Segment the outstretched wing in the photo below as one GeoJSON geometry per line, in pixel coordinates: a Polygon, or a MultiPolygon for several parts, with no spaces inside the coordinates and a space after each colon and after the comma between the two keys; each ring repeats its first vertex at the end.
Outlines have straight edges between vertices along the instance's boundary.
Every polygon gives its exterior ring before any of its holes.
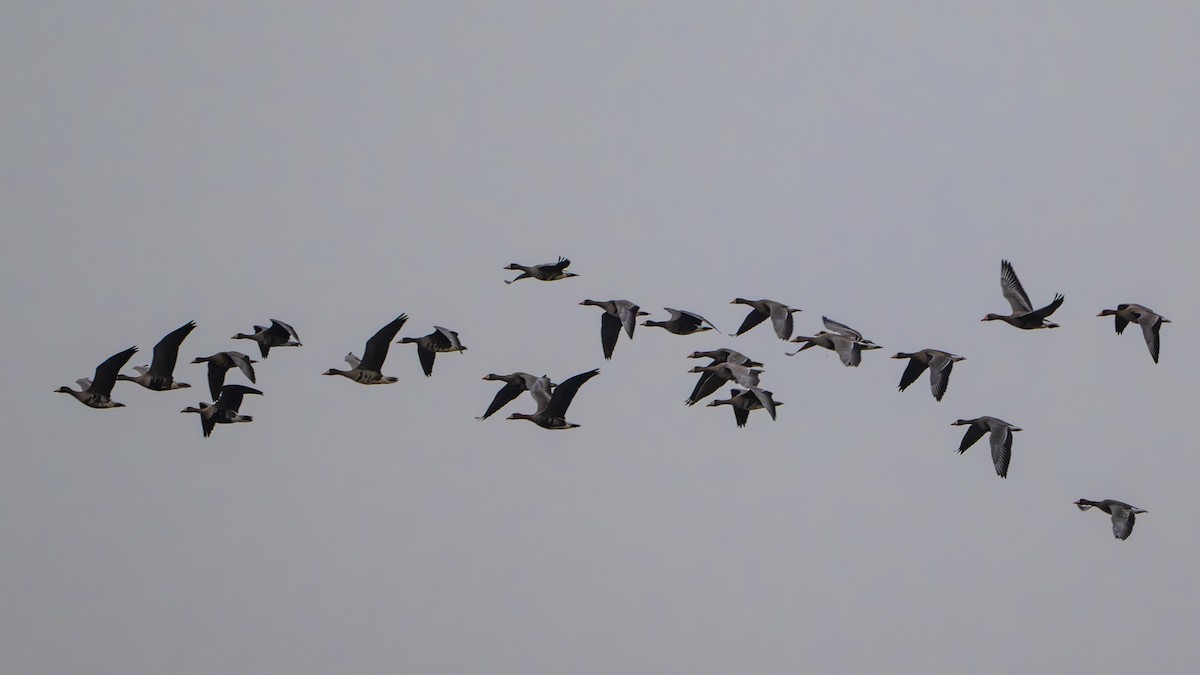
{"type": "Polygon", "coordinates": [[[1162,322],[1162,318],[1156,315],[1142,315],[1139,320],[1147,346],[1154,362],[1158,364],[1159,358],[1159,352],[1160,344],[1159,333],[1162,322]]]}
{"type": "Polygon", "coordinates": [[[909,358],[909,362],[901,378],[898,389],[899,391],[903,391],[914,382],[915,382],[929,365],[916,358],[909,358]]]}
{"type": "Polygon", "coordinates": [[[1001,286],[1003,294],[1009,303],[1014,313],[1027,313],[1033,310],[1029,299],[1009,261],[1002,259],[1001,268],[1001,286]]]}
{"type": "Polygon", "coordinates": [[[947,357],[940,355],[936,355],[931,359],[930,366],[931,390],[936,400],[941,401],[947,388],[954,362],[947,357]]]}
{"type": "Polygon", "coordinates": [[[493,414],[520,395],[525,390],[525,386],[521,384],[507,383],[497,393],[485,413],[479,419],[486,419],[493,414]]]}
{"type": "Polygon", "coordinates": [[[763,322],[768,318],[767,314],[760,312],[756,309],[752,309],[746,317],[734,336],[738,336],[748,331],[763,322]]]}
{"type": "Polygon", "coordinates": [[[967,429],[960,444],[958,452],[962,453],[978,441],[986,432],[986,427],[974,424],[970,424],[967,429]]]}
{"type": "Polygon", "coordinates": [[[822,321],[826,328],[832,331],[852,338],[856,340],[863,340],[862,334],[856,330],[846,325],[823,316],[822,321]]]}
{"type": "Polygon", "coordinates": [[[544,413],[551,418],[558,418],[565,417],[566,412],[579,388],[588,380],[599,374],[599,369],[595,369],[570,377],[555,387],[544,413]]]}
{"type": "Polygon", "coordinates": [[[606,360],[611,359],[614,349],[622,327],[622,320],[606,312],[601,315],[601,337],[604,356],[606,360]]]}
{"type": "Polygon", "coordinates": [[[1010,427],[1005,426],[992,432],[990,438],[991,452],[996,472],[1001,478],[1006,478],[1011,456],[1011,452],[1013,437],[1010,427]]]}
{"type": "Polygon", "coordinates": [[[191,321],[166,335],[155,345],[150,370],[152,374],[161,377],[171,377],[176,364],[179,348],[182,342],[197,325],[191,321]]]}
{"type": "Polygon", "coordinates": [[[219,410],[226,410],[238,413],[244,394],[262,395],[261,391],[253,388],[235,384],[222,387],[220,395],[213,405],[219,410]]]}
{"type": "Polygon", "coordinates": [[[88,388],[89,392],[110,396],[119,371],[138,349],[134,346],[111,356],[100,364],[95,371],[92,383],[88,388]]]}
{"type": "Polygon", "coordinates": [[[396,335],[407,320],[407,315],[403,313],[382,328],[366,342],[363,358],[360,365],[363,369],[377,372],[380,371],[387,355],[390,344],[396,335]]]}

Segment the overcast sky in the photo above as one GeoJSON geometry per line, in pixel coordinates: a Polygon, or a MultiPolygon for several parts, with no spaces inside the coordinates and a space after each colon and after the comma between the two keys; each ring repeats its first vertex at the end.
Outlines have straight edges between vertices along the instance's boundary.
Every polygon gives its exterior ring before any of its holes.
{"type": "Polygon", "coordinates": [[[591,3],[230,3],[225,9],[172,3],[9,2],[0,7],[0,275],[6,339],[5,442],[0,452],[0,671],[11,673],[400,673],[1191,672],[1200,660],[1195,416],[1198,183],[1198,7],[1191,3],[591,3]],[[885,346],[851,370],[821,348],[795,355],[764,326],[738,338],[641,328],[603,361],[597,310],[578,301],[628,298],[662,319],[664,305],[697,311],[731,333],[746,314],[737,297],[770,298],[798,307],[796,334],[813,335],[826,314],[885,346]],[[256,345],[228,338],[274,316],[295,325],[305,346],[272,351],[242,409],[255,423],[219,427],[208,440],[182,408],[208,398],[204,370],[191,357],[256,345]],[[767,364],[762,382],[785,406],[737,430],[730,410],[683,406],[695,380],[687,353],[729,345],[767,364]],[[183,344],[176,374],[191,390],[154,393],[124,382],[113,391],[123,410],[91,410],[52,390],[86,376],[108,355],[138,344],[132,366],[148,362],[156,340],[191,319],[199,325],[183,344]],[[394,345],[383,371],[401,382],[378,388],[320,375],[402,311],[412,317],[399,335],[423,336],[436,324],[458,330],[468,352],[442,355],[426,380],[411,345],[394,345]],[[504,416],[534,408],[526,396],[485,422],[476,421],[499,387],[481,376],[520,370],[562,378],[598,367],[567,415],[582,428],[556,433],[504,416]],[[980,317],[1008,309],[999,287],[1000,259],[1010,259],[1037,307],[1064,293],[1055,331],[1021,331],[980,317]],[[995,476],[985,441],[959,456],[957,418],[993,415],[1018,425],[1008,480],[995,476]],[[931,398],[926,378],[898,394],[904,363],[886,357],[928,346],[962,354],[943,402],[931,398]],[[1118,338],[1100,309],[1141,302],[1168,317],[1156,366],[1135,326],[1118,338]],[[1147,509],[1129,541],[1114,541],[1107,515],[1073,507],[1077,498],[1117,498],[1147,509]],[[578,279],[505,285],[508,262],[550,262],[568,255],[578,279]]]}

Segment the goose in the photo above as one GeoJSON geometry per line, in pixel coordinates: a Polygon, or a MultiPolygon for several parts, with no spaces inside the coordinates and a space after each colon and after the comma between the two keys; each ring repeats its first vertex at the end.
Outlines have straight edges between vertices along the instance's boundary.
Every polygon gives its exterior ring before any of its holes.
{"type": "MultiPolygon", "coordinates": [[[[687,358],[707,358],[711,359],[709,366],[713,366],[724,362],[751,367],[761,367],[763,363],[754,361],[737,351],[726,348],[721,348],[716,350],[706,351],[695,351],[687,358]]],[[[718,378],[718,381],[710,383],[710,379],[718,377],[713,371],[703,371],[687,401],[687,405],[693,404],[719,388],[723,382],[718,378]]]]}
{"type": "Polygon", "coordinates": [[[137,376],[118,374],[117,379],[123,381],[131,381],[153,391],[162,391],[191,387],[188,383],[176,381],[173,376],[173,372],[181,343],[196,326],[195,322],[189,322],[163,337],[154,347],[152,360],[149,367],[143,366],[133,368],[138,372],[137,376]]]}
{"type": "MultiPolygon", "coordinates": [[[[485,413],[476,419],[485,420],[517,397],[523,392],[531,390],[539,378],[528,373],[518,371],[507,375],[489,374],[481,378],[486,381],[502,381],[506,384],[498,391],[485,413]]],[[[554,388],[554,384],[550,382],[549,387],[554,388]]]]}
{"type": "Polygon", "coordinates": [[[700,315],[687,311],[669,308],[663,308],[671,315],[667,321],[646,320],[641,324],[645,326],[660,327],[674,334],[681,335],[687,335],[716,329],[715,325],[700,315]]]}
{"type": "Polygon", "coordinates": [[[544,376],[537,379],[530,391],[539,406],[534,414],[512,413],[507,419],[511,420],[522,419],[531,421],[546,429],[558,430],[575,428],[581,425],[565,421],[565,414],[579,388],[588,380],[599,374],[598,368],[572,376],[553,388],[552,394],[550,379],[544,376]]]}
{"type": "Polygon", "coordinates": [[[742,304],[750,306],[751,310],[736,333],[730,335],[734,337],[741,335],[769,318],[771,319],[776,334],[780,339],[787,340],[791,337],[793,330],[793,322],[792,313],[801,311],[775,301],[765,299],[755,300],[737,298],[729,304],[742,304]]]}
{"type": "Polygon", "coordinates": [[[416,343],[420,362],[426,377],[431,377],[435,357],[437,352],[463,352],[468,348],[461,344],[457,332],[435,325],[433,333],[420,337],[402,337],[396,344],[416,343]]]}
{"type": "Polygon", "coordinates": [[[900,381],[898,391],[903,391],[917,379],[928,367],[930,371],[930,383],[933,396],[937,401],[941,401],[947,388],[954,363],[966,359],[960,356],[936,349],[924,349],[917,352],[909,353],[899,352],[891,358],[896,359],[910,359],[900,381]]]}
{"type": "Polygon", "coordinates": [[[198,413],[201,418],[203,435],[206,439],[210,436],[215,424],[242,423],[253,422],[253,416],[238,414],[244,394],[262,395],[262,391],[237,384],[233,385],[224,385],[214,403],[210,405],[200,402],[198,408],[190,406],[183,409],[180,413],[198,413]]]}
{"type": "Polygon", "coordinates": [[[759,375],[764,371],[741,364],[735,364],[727,361],[714,363],[704,366],[696,366],[687,372],[705,374],[697,384],[692,394],[684,403],[689,406],[693,405],[704,398],[714,393],[727,382],[733,381],[752,390],[756,389],[759,384],[759,375]]]}
{"type": "Polygon", "coordinates": [[[1012,432],[1022,431],[1022,429],[997,418],[984,416],[969,420],[959,419],[952,426],[969,425],[957,451],[962,454],[985,434],[990,432],[990,442],[992,458],[996,472],[1002,478],[1006,478],[1011,456],[1012,440],[1012,432]]]}
{"type": "Polygon", "coordinates": [[[728,404],[733,410],[738,428],[746,426],[750,410],[767,409],[774,421],[776,419],[775,408],[784,402],[774,401],[772,392],[763,390],[757,387],[753,387],[748,390],[733,388],[729,399],[716,399],[709,403],[707,407],[715,407],[728,404]]]}
{"type": "Polygon", "coordinates": [[[636,317],[641,316],[647,316],[648,312],[642,312],[639,306],[627,300],[619,300],[599,301],[586,299],[578,304],[596,306],[602,308],[605,312],[601,318],[601,337],[604,356],[606,360],[610,360],[622,327],[626,332],[631,340],[636,326],[636,317]]]}
{"type": "Polygon", "coordinates": [[[284,347],[303,346],[293,326],[275,319],[270,319],[271,325],[267,327],[255,325],[253,334],[237,333],[230,339],[249,339],[257,342],[263,359],[268,358],[269,350],[273,347],[284,347]]]}
{"type": "Polygon", "coordinates": [[[227,371],[236,366],[241,370],[251,383],[256,383],[256,377],[252,364],[257,362],[241,352],[231,351],[224,351],[205,357],[196,357],[191,364],[208,363],[207,374],[210,392],[214,400],[218,399],[227,371]]]}
{"type": "Polygon", "coordinates": [[[1121,335],[1129,322],[1134,322],[1140,325],[1148,348],[1154,362],[1158,364],[1160,343],[1159,332],[1162,324],[1171,322],[1147,307],[1132,303],[1118,304],[1117,309],[1104,309],[1097,316],[1114,316],[1116,334],[1121,335]]]}
{"type": "Polygon", "coordinates": [[[352,369],[347,371],[332,368],[326,371],[323,375],[340,375],[359,383],[367,385],[388,384],[395,383],[399,378],[381,375],[381,368],[386,358],[391,342],[407,320],[407,315],[403,313],[375,333],[366,343],[362,360],[350,353],[344,358],[352,369]]]}
{"type": "Polygon", "coordinates": [[[81,386],[81,390],[77,391],[65,386],[58,388],[55,393],[68,393],[80,402],[89,407],[101,409],[124,407],[123,403],[111,401],[111,391],[117,379],[119,371],[138,349],[136,345],[111,356],[96,367],[93,379],[82,378],[76,381],[81,386]]]}
{"type": "Polygon", "coordinates": [[[1111,515],[1113,534],[1116,539],[1125,540],[1130,536],[1135,522],[1135,514],[1142,513],[1148,513],[1148,511],[1117,500],[1107,499],[1099,501],[1094,501],[1086,499],[1079,499],[1073,503],[1082,511],[1095,507],[1111,515]]]}
{"type": "Polygon", "coordinates": [[[1052,302],[1046,306],[1035,311],[1010,262],[1002,259],[1001,266],[1001,285],[1003,294],[1010,304],[1012,311],[1009,315],[989,313],[981,321],[1001,320],[1017,328],[1026,329],[1056,328],[1060,325],[1045,319],[1056,311],[1063,302],[1064,298],[1063,294],[1057,294],[1052,302]]]}
{"type": "Polygon", "coordinates": [[[578,276],[577,274],[563,271],[572,263],[569,259],[560,256],[556,263],[546,263],[538,265],[526,266],[516,263],[511,263],[503,269],[523,272],[513,280],[505,280],[506,285],[522,279],[531,278],[543,281],[553,281],[578,276]]]}
{"type": "Polygon", "coordinates": [[[793,356],[804,350],[817,346],[836,351],[845,367],[858,367],[861,362],[861,351],[866,350],[881,349],[880,345],[864,338],[860,332],[845,325],[823,316],[822,320],[824,325],[832,332],[821,331],[814,337],[799,336],[790,340],[795,343],[807,343],[796,351],[786,355],[793,356]]]}

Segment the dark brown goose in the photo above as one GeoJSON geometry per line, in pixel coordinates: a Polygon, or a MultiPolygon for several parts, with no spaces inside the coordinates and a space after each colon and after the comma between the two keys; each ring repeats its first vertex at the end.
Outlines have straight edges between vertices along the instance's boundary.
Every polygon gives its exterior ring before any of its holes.
{"type": "Polygon", "coordinates": [[[627,300],[620,300],[598,301],[586,299],[579,305],[589,305],[599,307],[605,311],[602,316],[601,329],[602,349],[606,360],[610,360],[621,330],[624,329],[631,340],[636,326],[636,317],[641,316],[647,316],[648,312],[642,312],[639,306],[627,300]]]}
{"type": "Polygon", "coordinates": [[[786,340],[790,339],[793,331],[793,322],[792,313],[802,311],[772,300],[765,299],[753,300],[742,298],[737,298],[729,304],[744,304],[752,308],[740,327],[732,336],[739,336],[766,320],[770,317],[776,335],[781,339],[786,340]]]}
{"type": "Polygon", "coordinates": [[[1146,344],[1155,363],[1159,361],[1160,340],[1159,335],[1161,325],[1170,321],[1146,307],[1131,303],[1119,304],[1116,310],[1106,309],[1096,316],[1114,316],[1116,332],[1119,336],[1130,322],[1136,323],[1141,327],[1146,344]]]}
{"type": "Polygon", "coordinates": [[[219,396],[228,370],[235,367],[239,368],[252,384],[256,382],[256,377],[252,364],[257,362],[241,352],[231,351],[224,351],[205,357],[197,357],[190,363],[195,364],[208,362],[207,377],[211,395],[215,401],[219,396]]]}
{"type": "Polygon", "coordinates": [[[1045,319],[1060,307],[1064,299],[1063,294],[1057,294],[1051,303],[1041,309],[1035,310],[1008,260],[1001,260],[1001,282],[1002,292],[1012,308],[1010,315],[988,314],[981,321],[1001,320],[1017,328],[1025,329],[1058,328],[1058,324],[1045,319]]]}
{"type": "Polygon", "coordinates": [[[513,420],[522,419],[531,421],[543,428],[557,430],[576,428],[581,425],[568,422],[565,418],[566,412],[579,388],[588,380],[599,374],[598,368],[570,377],[554,388],[552,394],[550,379],[544,376],[538,379],[530,391],[539,406],[534,414],[512,413],[507,419],[513,420]]]}
{"type": "Polygon", "coordinates": [[[138,372],[137,376],[118,374],[117,379],[123,381],[132,381],[150,390],[161,391],[191,387],[187,383],[176,381],[173,376],[173,371],[177,361],[179,347],[188,334],[197,326],[194,322],[189,322],[163,337],[154,347],[152,361],[149,366],[140,366],[133,368],[138,372]]]}
{"type": "Polygon", "coordinates": [[[523,272],[513,280],[505,280],[506,285],[522,279],[531,278],[543,281],[553,281],[578,276],[577,274],[563,271],[572,263],[569,259],[560,256],[557,262],[530,266],[526,266],[516,263],[511,263],[503,269],[523,272]]]}
{"type": "Polygon", "coordinates": [[[419,359],[423,370],[426,377],[431,377],[436,353],[441,352],[461,352],[467,349],[460,341],[457,332],[436,325],[432,333],[419,337],[402,337],[396,344],[416,343],[419,359]]]}
{"type": "Polygon", "coordinates": [[[958,356],[944,351],[933,349],[924,349],[913,353],[898,353],[891,358],[896,359],[909,359],[909,362],[901,378],[898,389],[902,392],[915,381],[928,367],[930,370],[930,381],[932,393],[936,400],[941,401],[947,388],[954,362],[965,360],[965,357],[958,356]]]}
{"type": "Polygon", "coordinates": [[[111,401],[111,391],[116,381],[119,371],[138,349],[134,346],[110,356],[97,367],[91,380],[84,378],[76,381],[82,388],[78,391],[63,386],[54,391],[57,393],[68,393],[86,406],[101,409],[124,407],[124,404],[111,401]]]}
{"type": "Polygon", "coordinates": [[[388,384],[395,383],[399,378],[381,375],[381,368],[387,356],[391,342],[408,318],[406,314],[402,314],[382,328],[366,342],[363,358],[360,360],[351,353],[347,354],[346,360],[351,366],[351,370],[346,371],[333,368],[326,371],[323,375],[340,375],[359,383],[367,385],[388,384]]]}
{"type": "Polygon", "coordinates": [[[255,325],[253,334],[237,333],[230,339],[248,339],[257,341],[262,359],[268,358],[269,350],[273,347],[285,347],[302,346],[295,329],[288,324],[275,319],[271,319],[271,325],[266,327],[255,325]]]}
{"type": "Polygon", "coordinates": [[[1001,478],[1006,478],[1011,456],[1013,433],[1022,429],[997,418],[985,416],[969,420],[958,419],[952,426],[969,425],[957,451],[962,454],[986,433],[990,433],[990,442],[992,458],[996,472],[1001,478]]]}
{"type": "Polygon", "coordinates": [[[1116,500],[1108,499],[1097,501],[1085,499],[1080,499],[1073,503],[1083,512],[1093,507],[1097,507],[1102,511],[1111,515],[1112,528],[1114,537],[1120,540],[1125,540],[1130,536],[1135,522],[1135,514],[1149,512],[1145,510],[1116,500]]]}
{"type": "Polygon", "coordinates": [[[262,395],[262,391],[241,385],[226,385],[220,390],[220,394],[211,406],[201,402],[198,407],[187,406],[181,413],[198,413],[201,417],[203,436],[206,438],[210,436],[215,424],[246,423],[254,421],[252,416],[238,414],[244,394],[262,395]]]}

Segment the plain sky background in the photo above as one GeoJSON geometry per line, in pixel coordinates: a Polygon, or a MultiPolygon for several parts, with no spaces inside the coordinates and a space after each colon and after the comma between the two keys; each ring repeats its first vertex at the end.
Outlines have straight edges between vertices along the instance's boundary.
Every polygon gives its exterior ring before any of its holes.
{"type": "Polygon", "coordinates": [[[1193,672],[1200,659],[1195,419],[1198,180],[1198,6],[1187,2],[821,3],[309,3],[9,2],[0,7],[0,274],[7,359],[0,472],[0,671],[8,673],[398,673],[1193,672]],[[764,326],[736,339],[641,328],[602,361],[598,311],[579,300],[629,298],[660,319],[664,305],[697,311],[731,333],[746,314],[736,297],[772,298],[798,307],[796,334],[814,334],[824,313],[885,346],[850,370],[824,349],[796,355],[764,326]],[[256,422],[218,428],[209,440],[183,408],[207,397],[204,370],[191,357],[256,345],[227,338],[272,316],[294,324],[305,347],[272,352],[243,408],[256,422]],[[120,410],[93,411],[54,391],[134,343],[144,364],[158,338],[191,319],[199,326],[183,344],[177,376],[194,387],[162,394],[119,383],[120,410]],[[683,406],[694,380],[686,353],[728,345],[767,363],[763,382],[784,404],[775,423],[759,411],[739,430],[729,410],[683,406]],[[459,331],[468,352],[438,356],[433,378],[422,378],[413,347],[395,345],[383,370],[401,383],[377,388],[319,376],[401,311],[412,317],[400,335],[425,335],[435,323],[459,331]],[[534,407],[525,397],[488,421],[476,422],[498,388],[482,375],[524,370],[560,379],[599,366],[568,414],[582,428],[554,433],[503,416],[534,407]],[[1025,332],[980,317],[1008,310],[998,284],[1000,258],[1010,258],[1037,307],[1064,292],[1058,330],[1025,332]],[[956,418],[989,414],[1019,424],[1008,480],[995,476],[984,441],[959,457],[956,418]],[[943,402],[932,400],[926,379],[897,394],[903,364],[887,356],[928,346],[963,354],[943,402]],[[1162,330],[1162,364],[1152,363],[1136,326],[1119,338],[1097,312],[1125,301],[1146,304],[1174,321],[1162,330]],[[1078,498],[1117,498],[1148,509],[1128,541],[1114,541],[1107,516],[1071,505],[1078,498]],[[504,285],[506,263],[551,261],[569,256],[579,279],[504,285]]]}

